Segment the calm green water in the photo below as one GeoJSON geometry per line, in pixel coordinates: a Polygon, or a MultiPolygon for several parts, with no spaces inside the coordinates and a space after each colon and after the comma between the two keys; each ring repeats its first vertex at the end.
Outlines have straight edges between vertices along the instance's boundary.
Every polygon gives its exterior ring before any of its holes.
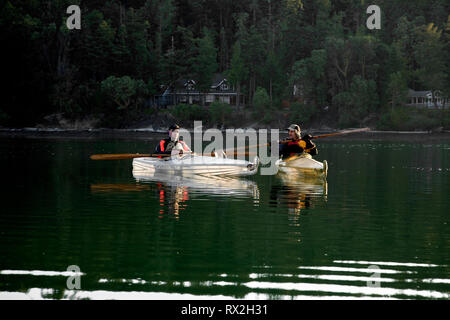
{"type": "Polygon", "coordinates": [[[2,168],[3,186],[1,193],[0,234],[0,299],[19,298],[70,298],[74,299],[119,298],[154,299],[205,298],[293,299],[300,298],[450,298],[450,141],[446,140],[425,144],[398,142],[320,141],[318,160],[327,159],[330,168],[327,182],[290,176],[257,176],[241,179],[162,181],[137,181],[132,175],[131,160],[111,161],[90,161],[89,155],[99,153],[149,152],[160,137],[155,136],[146,141],[141,139],[37,139],[1,138],[0,143],[0,163],[2,168]],[[82,273],[79,291],[66,288],[67,274],[62,273],[71,265],[78,265],[82,273]]]}

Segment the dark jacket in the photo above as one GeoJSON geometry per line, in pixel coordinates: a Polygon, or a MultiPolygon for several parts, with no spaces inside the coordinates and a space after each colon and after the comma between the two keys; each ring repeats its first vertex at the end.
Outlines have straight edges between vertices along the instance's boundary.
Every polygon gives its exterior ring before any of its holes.
{"type": "Polygon", "coordinates": [[[311,135],[305,135],[302,139],[294,141],[295,140],[290,140],[279,145],[279,155],[283,158],[285,158],[296,154],[300,154],[304,152],[308,153],[311,155],[317,155],[318,151],[316,146],[311,140],[311,135]]]}

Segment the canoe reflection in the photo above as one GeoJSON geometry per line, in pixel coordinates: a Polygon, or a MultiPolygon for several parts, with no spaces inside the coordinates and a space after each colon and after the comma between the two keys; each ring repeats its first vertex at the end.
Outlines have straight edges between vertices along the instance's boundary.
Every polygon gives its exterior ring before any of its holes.
{"type": "Polygon", "coordinates": [[[314,207],[315,203],[327,200],[328,183],[322,176],[317,176],[306,174],[300,171],[287,173],[279,171],[276,177],[281,181],[281,185],[273,185],[271,189],[270,198],[270,206],[287,207],[289,213],[297,215],[304,209],[314,207]]]}
{"type": "Polygon", "coordinates": [[[90,187],[92,193],[106,193],[115,192],[126,193],[140,191],[155,191],[159,204],[159,213],[162,214],[166,211],[171,214],[178,216],[179,212],[183,210],[187,207],[187,201],[198,196],[233,197],[233,199],[246,198],[253,199],[255,205],[259,204],[260,193],[257,184],[253,181],[241,179],[233,177],[224,177],[216,176],[212,177],[199,175],[184,176],[151,172],[133,171],[133,176],[137,182],[133,184],[92,184],[90,187]]]}
{"type": "Polygon", "coordinates": [[[185,201],[189,200],[188,188],[183,186],[177,186],[173,187],[167,186],[161,183],[156,183],[153,185],[146,185],[138,183],[136,184],[95,184],[91,185],[91,192],[96,193],[126,192],[125,193],[137,191],[156,191],[158,201],[160,206],[159,211],[160,216],[164,214],[165,209],[176,216],[178,216],[179,212],[186,207],[185,201]]]}
{"type": "Polygon", "coordinates": [[[178,218],[180,211],[184,210],[187,206],[186,202],[189,198],[188,187],[178,186],[170,188],[169,189],[159,183],[158,185],[160,187],[159,192],[159,207],[160,205],[159,213],[159,217],[162,218],[165,213],[165,208],[169,214],[172,214],[178,218]]]}
{"type": "Polygon", "coordinates": [[[252,198],[257,203],[259,199],[259,190],[257,184],[253,181],[231,177],[192,175],[177,175],[143,171],[133,171],[133,175],[138,183],[149,183],[158,185],[160,209],[160,214],[164,214],[164,208],[167,208],[169,213],[173,213],[177,216],[181,210],[185,209],[187,205],[186,201],[199,195],[203,195],[223,197],[228,197],[232,196],[235,198],[243,197],[244,198],[252,198]]]}
{"type": "Polygon", "coordinates": [[[222,196],[242,196],[255,198],[259,198],[259,192],[257,184],[254,181],[241,179],[233,177],[228,177],[214,176],[214,177],[198,175],[176,175],[151,172],[133,171],[133,175],[137,182],[144,183],[152,183],[157,182],[172,187],[183,187],[188,188],[192,193],[222,196]]]}

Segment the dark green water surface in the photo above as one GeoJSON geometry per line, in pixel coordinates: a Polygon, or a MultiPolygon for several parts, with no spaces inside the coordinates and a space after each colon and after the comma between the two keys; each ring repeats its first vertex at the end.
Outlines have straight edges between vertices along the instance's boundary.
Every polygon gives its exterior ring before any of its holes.
{"type": "Polygon", "coordinates": [[[329,165],[327,182],[309,178],[282,175],[227,179],[183,180],[176,183],[167,178],[162,181],[137,181],[132,173],[131,160],[89,161],[90,154],[105,153],[149,152],[161,137],[156,135],[147,139],[48,139],[0,138],[0,160],[2,175],[0,226],[0,299],[22,298],[117,299],[239,298],[256,299],[349,298],[391,298],[450,299],[450,140],[421,143],[394,141],[320,141],[318,160],[327,160],[329,165]],[[77,265],[83,274],[80,278],[80,289],[68,288],[66,271],[69,265],[77,265]]]}

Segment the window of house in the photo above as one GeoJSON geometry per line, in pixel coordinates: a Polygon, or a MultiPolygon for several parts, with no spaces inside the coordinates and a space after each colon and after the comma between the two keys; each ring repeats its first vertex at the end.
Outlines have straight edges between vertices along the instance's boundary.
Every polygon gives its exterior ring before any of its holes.
{"type": "Polygon", "coordinates": [[[229,104],[230,102],[230,97],[228,96],[221,96],[220,98],[220,102],[227,103],[229,104]]]}

